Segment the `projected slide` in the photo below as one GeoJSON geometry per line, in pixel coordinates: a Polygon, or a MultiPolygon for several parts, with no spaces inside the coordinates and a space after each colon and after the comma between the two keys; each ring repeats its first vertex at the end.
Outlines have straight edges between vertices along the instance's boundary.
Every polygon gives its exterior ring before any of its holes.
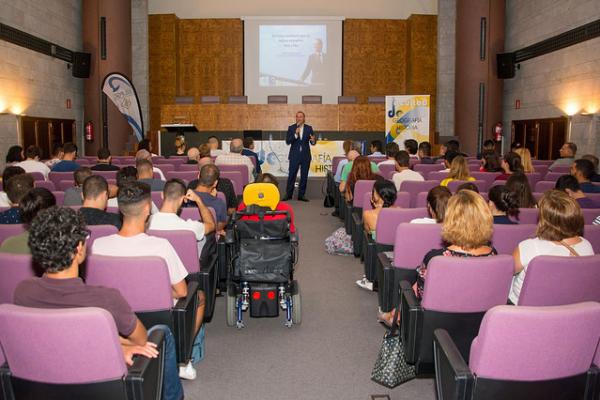
{"type": "Polygon", "coordinates": [[[316,86],[324,85],[327,81],[331,67],[327,51],[327,25],[259,25],[259,87],[293,86],[297,87],[316,86]]]}

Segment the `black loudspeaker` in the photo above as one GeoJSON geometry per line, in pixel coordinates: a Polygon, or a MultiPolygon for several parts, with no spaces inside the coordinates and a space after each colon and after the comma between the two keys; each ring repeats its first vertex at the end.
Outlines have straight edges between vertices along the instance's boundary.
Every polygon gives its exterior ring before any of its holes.
{"type": "Polygon", "coordinates": [[[515,77],[515,53],[502,53],[497,55],[497,71],[499,79],[510,79],[515,77]]]}
{"type": "Polygon", "coordinates": [[[73,52],[72,63],[72,76],[78,78],[89,78],[90,72],[90,68],[91,54],[89,53],[77,52],[73,52]]]}

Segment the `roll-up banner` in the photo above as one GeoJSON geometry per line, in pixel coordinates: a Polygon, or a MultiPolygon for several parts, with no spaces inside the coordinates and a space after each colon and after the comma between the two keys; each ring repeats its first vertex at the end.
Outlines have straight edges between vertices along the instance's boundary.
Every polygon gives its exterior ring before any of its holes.
{"type": "Polygon", "coordinates": [[[107,75],[104,79],[102,87],[103,92],[115,105],[123,115],[132,128],[138,142],[144,138],[144,130],[141,110],[138,97],[135,88],[129,79],[121,73],[114,72],[107,75]]]}
{"type": "Polygon", "coordinates": [[[410,139],[414,139],[419,143],[423,141],[429,141],[430,95],[400,95],[398,96],[386,96],[386,142],[396,142],[403,149],[405,140],[410,139]]]}

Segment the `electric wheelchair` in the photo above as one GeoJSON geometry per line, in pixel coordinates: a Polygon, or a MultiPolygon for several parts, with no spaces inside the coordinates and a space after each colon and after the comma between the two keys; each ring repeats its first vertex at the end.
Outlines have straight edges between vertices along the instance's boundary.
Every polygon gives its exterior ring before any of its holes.
{"type": "Polygon", "coordinates": [[[285,324],[288,328],[301,323],[301,297],[299,283],[293,278],[294,268],[298,258],[298,236],[290,231],[291,217],[289,211],[278,211],[279,191],[275,185],[268,183],[254,183],[246,186],[242,196],[246,209],[234,213],[226,233],[225,241],[227,252],[228,267],[226,291],[226,309],[228,326],[235,326],[239,329],[244,328],[243,313],[249,310],[249,315],[254,318],[269,317],[278,317],[281,308],[285,313],[285,324]]]}

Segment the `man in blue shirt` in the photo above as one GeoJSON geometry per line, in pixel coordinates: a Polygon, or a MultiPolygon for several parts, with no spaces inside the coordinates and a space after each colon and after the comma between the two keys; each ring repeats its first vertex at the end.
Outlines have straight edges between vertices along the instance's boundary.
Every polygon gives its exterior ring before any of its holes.
{"type": "Polygon", "coordinates": [[[202,201],[206,206],[215,210],[217,223],[217,231],[220,232],[224,231],[228,218],[227,213],[227,206],[222,200],[216,197],[217,189],[216,189],[219,176],[219,169],[213,164],[206,164],[200,170],[198,184],[194,191],[200,196],[202,201]]]}
{"type": "Polygon", "coordinates": [[[577,159],[573,164],[571,168],[571,173],[577,180],[580,186],[581,190],[585,193],[600,193],[600,186],[594,184],[590,181],[595,172],[594,164],[590,160],[586,159],[577,159]]]}
{"type": "Polygon", "coordinates": [[[69,142],[64,144],[63,149],[64,153],[63,160],[54,165],[51,171],[54,172],[74,172],[81,166],[74,161],[77,156],[77,146],[73,143],[69,142]]]}
{"type": "Polygon", "coordinates": [[[21,224],[22,222],[19,206],[21,199],[33,188],[34,184],[33,177],[29,174],[20,174],[9,179],[5,184],[5,190],[9,201],[11,205],[11,208],[5,211],[0,213],[0,224],[21,224]]]}
{"type": "Polygon", "coordinates": [[[261,168],[261,164],[265,161],[260,161],[258,155],[254,150],[254,139],[251,137],[247,137],[243,139],[243,149],[241,154],[255,159],[255,163],[256,167],[255,170],[257,174],[262,174],[261,168]]]}

